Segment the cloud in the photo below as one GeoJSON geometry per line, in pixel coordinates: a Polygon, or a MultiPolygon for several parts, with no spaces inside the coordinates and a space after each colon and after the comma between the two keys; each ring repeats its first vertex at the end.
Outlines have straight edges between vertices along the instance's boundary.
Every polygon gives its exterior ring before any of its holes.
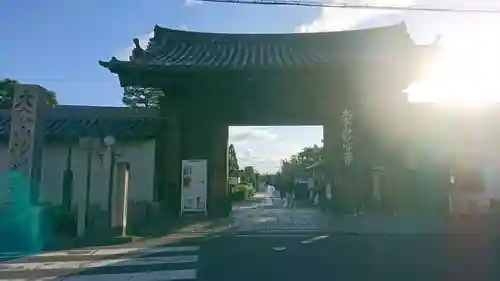
{"type": "Polygon", "coordinates": [[[236,143],[235,148],[239,162],[240,168],[247,166],[253,166],[259,173],[270,173],[278,171],[281,165],[282,160],[289,157],[293,154],[297,153],[302,147],[293,143],[282,142],[280,143],[268,143],[249,142],[245,143],[236,143]]]}
{"type": "Polygon", "coordinates": [[[231,143],[241,142],[254,141],[270,141],[274,140],[277,136],[269,131],[270,130],[266,128],[260,127],[246,126],[248,127],[231,127],[229,133],[230,137],[229,138],[231,143]]]}
{"type": "Polygon", "coordinates": [[[246,148],[246,150],[244,150],[242,154],[238,155],[238,158],[243,165],[241,166],[254,166],[257,164],[266,162],[268,159],[261,157],[260,156],[255,154],[254,150],[251,148],[246,148]]]}
{"type": "MultiPolygon", "coordinates": [[[[367,19],[372,18],[379,17],[383,15],[395,14],[399,12],[380,10],[358,9],[332,8],[328,8],[326,7],[321,9],[320,15],[314,20],[312,22],[301,25],[296,28],[296,32],[307,32],[330,31],[338,31],[356,29],[362,28],[359,24],[367,19]]],[[[378,5],[387,5],[410,6],[416,2],[413,0],[375,0],[368,3],[378,5]]],[[[356,1],[348,1],[349,3],[356,4],[361,4],[366,3],[368,1],[358,0],[356,1]]],[[[376,23],[375,26],[381,26],[394,23],[392,22],[388,23],[376,23]]],[[[338,1],[334,0],[330,3],[338,3],[338,1]]]]}
{"type": "Polygon", "coordinates": [[[240,167],[253,166],[261,173],[272,173],[278,171],[282,160],[298,152],[304,147],[316,143],[320,143],[321,137],[321,129],[315,126],[295,127],[291,127],[285,128],[281,127],[269,127],[230,127],[230,133],[229,142],[234,145],[237,155],[240,167]]]}
{"type": "Polygon", "coordinates": [[[276,164],[280,161],[275,161],[273,156],[269,153],[268,149],[273,142],[277,137],[277,135],[271,132],[270,127],[260,127],[249,126],[245,127],[229,127],[229,143],[233,144],[235,148],[239,162],[240,168],[247,166],[253,166],[260,172],[267,172],[276,171],[279,165],[276,168],[276,164]]]}
{"type": "MultiPolygon", "coordinates": [[[[500,23],[500,17],[496,14],[474,13],[449,13],[414,11],[408,10],[404,11],[374,10],[364,9],[321,8],[320,15],[311,22],[302,24],[296,28],[296,32],[307,32],[336,31],[360,29],[390,25],[405,21],[411,36],[418,43],[427,43],[433,40],[438,33],[448,37],[462,37],[466,34],[474,34],[477,30],[478,25],[485,26],[498,26],[500,23]]],[[[450,8],[483,8],[485,9],[500,8],[500,1],[492,0],[369,0],[353,0],[348,2],[354,4],[369,4],[385,6],[405,6],[409,7],[416,6],[450,8]]],[[[339,2],[335,0],[331,0],[332,3],[339,2]]]]}
{"type": "MultiPolygon", "coordinates": [[[[115,57],[119,60],[128,61],[130,56],[131,56],[132,52],[135,47],[136,46],[132,43],[131,45],[119,51],[115,54],[115,57]]],[[[150,39],[154,36],[154,32],[150,32],[136,37],[139,39],[141,47],[145,49],[145,47],[146,49],[150,39]]]]}
{"type": "Polygon", "coordinates": [[[184,2],[184,6],[186,7],[190,7],[195,5],[202,4],[202,2],[201,1],[193,0],[185,0],[184,2]]]}
{"type": "MultiPolygon", "coordinates": [[[[297,27],[295,31],[302,32],[334,31],[360,29],[394,24],[404,21],[408,29],[409,34],[416,44],[427,44],[435,40],[437,35],[442,35],[443,55],[440,62],[433,68],[433,74],[430,74],[421,81],[419,87],[412,85],[409,91],[410,100],[417,101],[428,101],[459,96],[458,92],[477,92],[477,84],[488,89],[485,74],[493,73],[500,60],[497,50],[500,44],[500,37],[495,29],[500,25],[500,18],[497,13],[454,13],[411,11],[349,10],[337,8],[322,8],[318,17],[314,20],[297,27]],[[463,85],[457,86],[456,81],[465,81],[461,84],[470,84],[467,88],[463,85]]],[[[428,7],[471,9],[500,9],[500,1],[496,0],[403,0],[405,5],[411,7],[421,6],[428,7]]],[[[400,5],[401,1],[393,0],[365,0],[365,3],[381,5],[400,5]]],[[[486,96],[490,95],[490,90],[486,90],[486,96]]],[[[498,79],[491,78],[492,84],[498,79]]],[[[358,0],[349,2],[359,4],[358,0]]]]}

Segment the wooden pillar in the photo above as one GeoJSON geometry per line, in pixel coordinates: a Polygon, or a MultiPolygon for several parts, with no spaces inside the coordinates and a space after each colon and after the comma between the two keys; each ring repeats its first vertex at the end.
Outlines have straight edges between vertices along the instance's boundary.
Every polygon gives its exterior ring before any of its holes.
{"type": "Polygon", "coordinates": [[[228,126],[223,122],[218,121],[213,125],[211,147],[209,147],[211,155],[212,163],[211,171],[212,175],[209,176],[209,200],[208,209],[210,215],[219,216],[228,216],[231,210],[231,205],[228,181],[228,132],[229,134],[228,126]]]}
{"type": "MultiPolygon", "coordinates": [[[[162,113],[165,119],[164,125],[165,127],[160,138],[162,149],[161,149],[163,156],[160,162],[159,160],[160,166],[155,171],[161,175],[160,183],[158,187],[159,198],[162,203],[166,205],[166,211],[177,216],[180,212],[181,196],[181,167],[182,163],[181,152],[181,126],[180,119],[181,105],[178,100],[170,96],[166,96],[162,104],[162,113]]],[[[169,93],[169,91],[165,89],[165,93],[169,93]]]]}
{"type": "Polygon", "coordinates": [[[336,111],[334,116],[330,117],[325,123],[323,127],[324,136],[326,179],[328,183],[332,186],[332,206],[334,211],[344,213],[356,213],[361,205],[363,200],[362,192],[364,185],[365,164],[363,153],[363,134],[361,133],[362,127],[358,124],[361,120],[357,116],[354,108],[351,104],[347,104],[336,111]]]}
{"type": "Polygon", "coordinates": [[[341,195],[340,176],[339,164],[340,152],[340,146],[341,146],[338,129],[338,125],[333,120],[329,119],[324,123],[323,127],[324,157],[324,168],[323,172],[325,176],[326,185],[328,183],[331,187],[332,198],[331,199],[332,209],[337,212],[340,211],[340,205],[342,201],[341,195]]]}
{"type": "Polygon", "coordinates": [[[450,193],[451,208],[454,213],[471,214],[484,213],[489,210],[489,200],[486,194],[486,184],[484,176],[485,158],[484,156],[490,153],[487,149],[487,144],[484,140],[484,132],[481,127],[483,120],[475,120],[471,118],[468,122],[462,125],[462,130],[467,133],[459,135],[455,138],[460,138],[460,141],[455,149],[455,154],[453,166],[454,174],[454,186],[450,193]]]}
{"type": "Polygon", "coordinates": [[[198,159],[203,159],[207,160],[207,209],[210,216],[215,216],[228,215],[230,207],[228,188],[228,167],[227,163],[228,159],[228,126],[220,116],[218,116],[216,111],[201,100],[187,100],[182,104],[180,118],[181,160],[198,159]]]}
{"type": "Polygon", "coordinates": [[[411,149],[410,140],[410,126],[408,117],[409,111],[409,105],[406,94],[396,87],[385,88],[388,94],[380,94],[381,98],[381,102],[378,106],[378,117],[376,121],[380,125],[380,129],[378,140],[379,146],[381,150],[380,159],[381,164],[386,167],[387,179],[387,183],[385,187],[384,209],[391,213],[401,212],[404,208],[405,195],[410,176],[407,167],[408,149],[411,149]]]}

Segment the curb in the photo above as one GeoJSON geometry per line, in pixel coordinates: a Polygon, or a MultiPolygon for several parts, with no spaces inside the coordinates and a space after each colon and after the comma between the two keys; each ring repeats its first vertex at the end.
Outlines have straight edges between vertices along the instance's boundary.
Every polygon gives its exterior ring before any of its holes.
{"type": "Polygon", "coordinates": [[[382,232],[366,232],[344,231],[313,230],[256,230],[254,231],[235,231],[231,232],[221,233],[222,236],[241,235],[288,235],[292,236],[297,235],[304,235],[308,234],[315,235],[346,236],[373,237],[392,237],[396,236],[401,237],[416,237],[420,236],[431,237],[479,237],[485,236],[496,237],[500,238],[500,234],[484,233],[477,232],[475,233],[420,233],[382,232]]]}

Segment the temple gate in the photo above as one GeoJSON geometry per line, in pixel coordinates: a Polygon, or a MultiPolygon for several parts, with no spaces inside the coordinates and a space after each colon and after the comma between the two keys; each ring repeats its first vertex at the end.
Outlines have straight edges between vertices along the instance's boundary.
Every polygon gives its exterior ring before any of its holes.
{"type": "Polygon", "coordinates": [[[419,75],[430,53],[428,46],[415,46],[403,24],[393,26],[363,30],[306,34],[225,34],[190,32],[154,27],[154,35],[145,51],[137,43],[130,61],[119,61],[115,58],[100,64],[119,76],[121,85],[160,88],[165,92],[162,106],[167,125],[164,131],[163,188],[164,199],[176,213],[180,208],[181,160],[186,159],[206,159],[208,163],[208,210],[211,215],[227,215],[231,209],[227,177],[227,153],[228,125],[323,125],[326,169],[330,171],[328,180],[333,186],[332,197],[338,212],[356,212],[371,180],[372,166],[376,164],[386,166],[392,186],[401,185],[402,153],[406,147],[407,96],[402,93],[419,75]],[[260,109],[257,113],[240,101],[250,101],[260,109]]]}

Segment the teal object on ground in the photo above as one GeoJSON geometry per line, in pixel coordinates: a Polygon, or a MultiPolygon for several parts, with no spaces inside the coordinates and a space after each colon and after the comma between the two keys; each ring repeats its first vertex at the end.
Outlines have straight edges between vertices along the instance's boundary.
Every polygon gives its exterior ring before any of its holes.
{"type": "Polygon", "coordinates": [[[2,190],[2,194],[7,194],[7,190],[10,189],[9,195],[1,202],[0,215],[0,253],[11,252],[31,253],[41,251],[43,248],[44,241],[43,236],[40,230],[42,225],[40,211],[40,207],[30,205],[30,184],[23,174],[14,172],[9,172],[0,175],[0,187],[2,190]]]}

